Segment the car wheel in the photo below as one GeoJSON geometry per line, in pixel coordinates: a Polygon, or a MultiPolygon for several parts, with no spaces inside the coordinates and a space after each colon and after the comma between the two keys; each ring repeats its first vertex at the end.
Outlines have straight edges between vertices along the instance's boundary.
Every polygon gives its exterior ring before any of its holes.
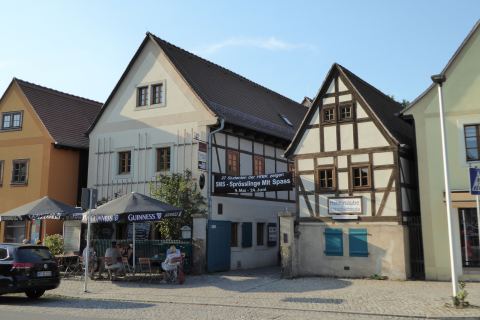
{"type": "Polygon", "coordinates": [[[34,289],[30,290],[25,291],[26,296],[31,299],[37,299],[41,297],[44,294],[45,290],[41,290],[34,289]]]}

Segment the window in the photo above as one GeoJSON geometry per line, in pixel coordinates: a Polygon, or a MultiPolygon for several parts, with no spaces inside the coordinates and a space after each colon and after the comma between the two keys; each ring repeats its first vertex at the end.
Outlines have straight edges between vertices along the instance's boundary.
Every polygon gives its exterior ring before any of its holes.
{"type": "Polygon", "coordinates": [[[237,247],[238,245],[238,223],[234,222],[232,222],[231,225],[231,233],[230,246],[233,247],[237,247]]]}
{"type": "Polygon", "coordinates": [[[341,105],[339,108],[339,114],[340,120],[351,120],[353,117],[352,109],[352,105],[341,105]]]}
{"type": "Polygon", "coordinates": [[[254,159],[253,175],[261,175],[265,174],[265,164],[264,157],[256,155],[255,155],[253,159],[254,159]]]}
{"type": "Polygon", "coordinates": [[[119,162],[118,167],[118,174],[129,174],[131,171],[131,151],[124,151],[118,153],[118,158],[119,162]]]}
{"type": "Polygon", "coordinates": [[[464,126],[464,131],[466,150],[466,161],[476,161],[480,160],[480,156],[479,152],[480,146],[479,147],[480,141],[480,125],[479,124],[475,125],[468,125],[464,126]]]}
{"type": "Polygon", "coordinates": [[[293,127],[293,123],[284,115],[283,114],[279,114],[279,115],[282,119],[288,126],[293,127]]]}
{"type": "Polygon", "coordinates": [[[459,220],[461,247],[462,261],[463,267],[480,267],[480,255],[479,236],[478,238],[479,230],[479,223],[477,214],[476,209],[472,208],[464,209],[458,209],[459,215],[459,220]]]}
{"type": "Polygon", "coordinates": [[[352,184],[353,188],[366,188],[370,187],[370,167],[368,166],[359,166],[355,167],[352,167],[351,174],[352,172],[352,184]]]}
{"type": "Polygon", "coordinates": [[[171,148],[169,147],[163,147],[161,148],[157,148],[156,151],[156,157],[157,155],[156,164],[156,171],[159,172],[166,172],[170,171],[170,164],[171,148]]]}
{"type": "Polygon", "coordinates": [[[335,109],[334,107],[331,107],[323,109],[323,121],[326,122],[330,122],[335,121],[335,109]]]}
{"type": "Polygon", "coordinates": [[[317,191],[322,190],[334,190],[335,188],[335,180],[334,173],[335,175],[334,168],[332,167],[318,167],[316,173],[316,177],[317,181],[316,185],[317,187],[317,191]]]}
{"type": "Polygon", "coordinates": [[[368,257],[368,252],[367,229],[349,229],[349,255],[352,257],[368,257]]]}
{"type": "Polygon", "coordinates": [[[257,246],[263,246],[265,241],[265,223],[257,223],[256,228],[256,230],[257,246]]]}
{"type": "Polygon", "coordinates": [[[2,130],[6,130],[19,129],[22,127],[22,112],[10,112],[6,113],[2,113],[2,130]]]}
{"type": "Polygon", "coordinates": [[[147,106],[148,92],[148,87],[146,86],[142,87],[137,88],[137,107],[147,106]]]}
{"type": "Polygon", "coordinates": [[[5,221],[5,233],[4,238],[6,243],[21,243],[25,237],[25,222],[23,221],[5,221]]]}
{"type": "Polygon", "coordinates": [[[152,104],[162,104],[164,99],[163,94],[163,84],[156,84],[151,86],[152,97],[151,102],[152,100],[152,104]]]}
{"type": "Polygon", "coordinates": [[[325,255],[330,256],[343,256],[343,236],[342,229],[327,228],[324,232],[325,240],[325,255]]]}
{"type": "Polygon", "coordinates": [[[13,160],[12,171],[12,176],[11,183],[14,184],[22,185],[26,185],[28,180],[28,160],[13,160]]]}
{"type": "Polygon", "coordinates": [[[239,152],[234,150],[229,149],[228,151],[227,149],[227,175],[234,176],[238,176],[239,174],[239,152]]]}
{"type": "Polygon", "coordinates": [[[4,165],[4,161],[2,160],[0,160],[0,188],[3,184],[3,179],[4,165]]]}
{"type": "Polygon", "coordinates": [[[246,222],[242,223],[242,247],[252,247],[252,223],[250,222],[246,222]]]}
{"type": "Polygon", "coordinates": [[[0,248],[0,260],[4,260],[8,258],[9,254],[8,255],[8,250],[5,248],[0,248]]]}

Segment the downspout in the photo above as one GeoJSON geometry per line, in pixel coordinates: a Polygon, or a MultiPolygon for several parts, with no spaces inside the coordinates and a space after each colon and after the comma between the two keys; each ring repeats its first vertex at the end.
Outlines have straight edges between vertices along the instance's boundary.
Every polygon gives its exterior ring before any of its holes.
{"type": "Polygon", "coordinates": [[[208,195],[207,194],[208,200],[208,220],[210,220],[212,216],[212,202],[211,198],[212,188],[211,183],[212,185],[212,138],[214,134],[223,130],[224,128],[224,119],[220,117],[220,127],[217,129],[208,133],[208,174],[207,179],[208,191],[207,189],[208,195]]]}

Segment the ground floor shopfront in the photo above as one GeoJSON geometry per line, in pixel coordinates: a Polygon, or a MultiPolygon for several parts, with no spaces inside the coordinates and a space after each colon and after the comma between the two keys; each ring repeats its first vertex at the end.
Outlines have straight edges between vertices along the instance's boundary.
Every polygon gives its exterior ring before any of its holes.
{"type": "Polygon", "coordinates": [[[34,243],[38,240],[42,241],[46,236],[54,234],[63,234],[63,221],[57,220],[35,220],[31,221],[4,221],[0,222],[0,242],[13,243],[20,243],[26,238],[30,243],[34,243]]]}

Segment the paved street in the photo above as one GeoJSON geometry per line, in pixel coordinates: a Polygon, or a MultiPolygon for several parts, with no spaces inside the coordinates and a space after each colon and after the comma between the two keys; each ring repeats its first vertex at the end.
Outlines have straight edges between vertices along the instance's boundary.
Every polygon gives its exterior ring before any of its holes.
{"type": "MultiPolygon", "coordinates": [[[[98,281],[89,283],[90,293],[84,294],[82,282],[73,280],[63,281],[61,287],[48,293],[45,299],[31,303],[20,295],[1,297],[2,311],[0,319],[20,319],[29,318],[30,313],[39,314],[35,319],[55,319],[65,315],[72,319],[157,319],[162,315],[183,319],[275,319],[393,319],[416,318],[445,318],[480,319],[480,309],[457,310],[445,307],[445,303],[449,303],[450,283],[438,282],[414,282],[319,278],[306,278],[291,280],[279,279],[278,269],[261,269],[252,271],[233,272],[202,276],[188,277],[186,283],[181,286],[176,285],[98,281]]],[[[469,300],[474,305],[480,305],[480,283],[468,283],[469,300]]]]}

